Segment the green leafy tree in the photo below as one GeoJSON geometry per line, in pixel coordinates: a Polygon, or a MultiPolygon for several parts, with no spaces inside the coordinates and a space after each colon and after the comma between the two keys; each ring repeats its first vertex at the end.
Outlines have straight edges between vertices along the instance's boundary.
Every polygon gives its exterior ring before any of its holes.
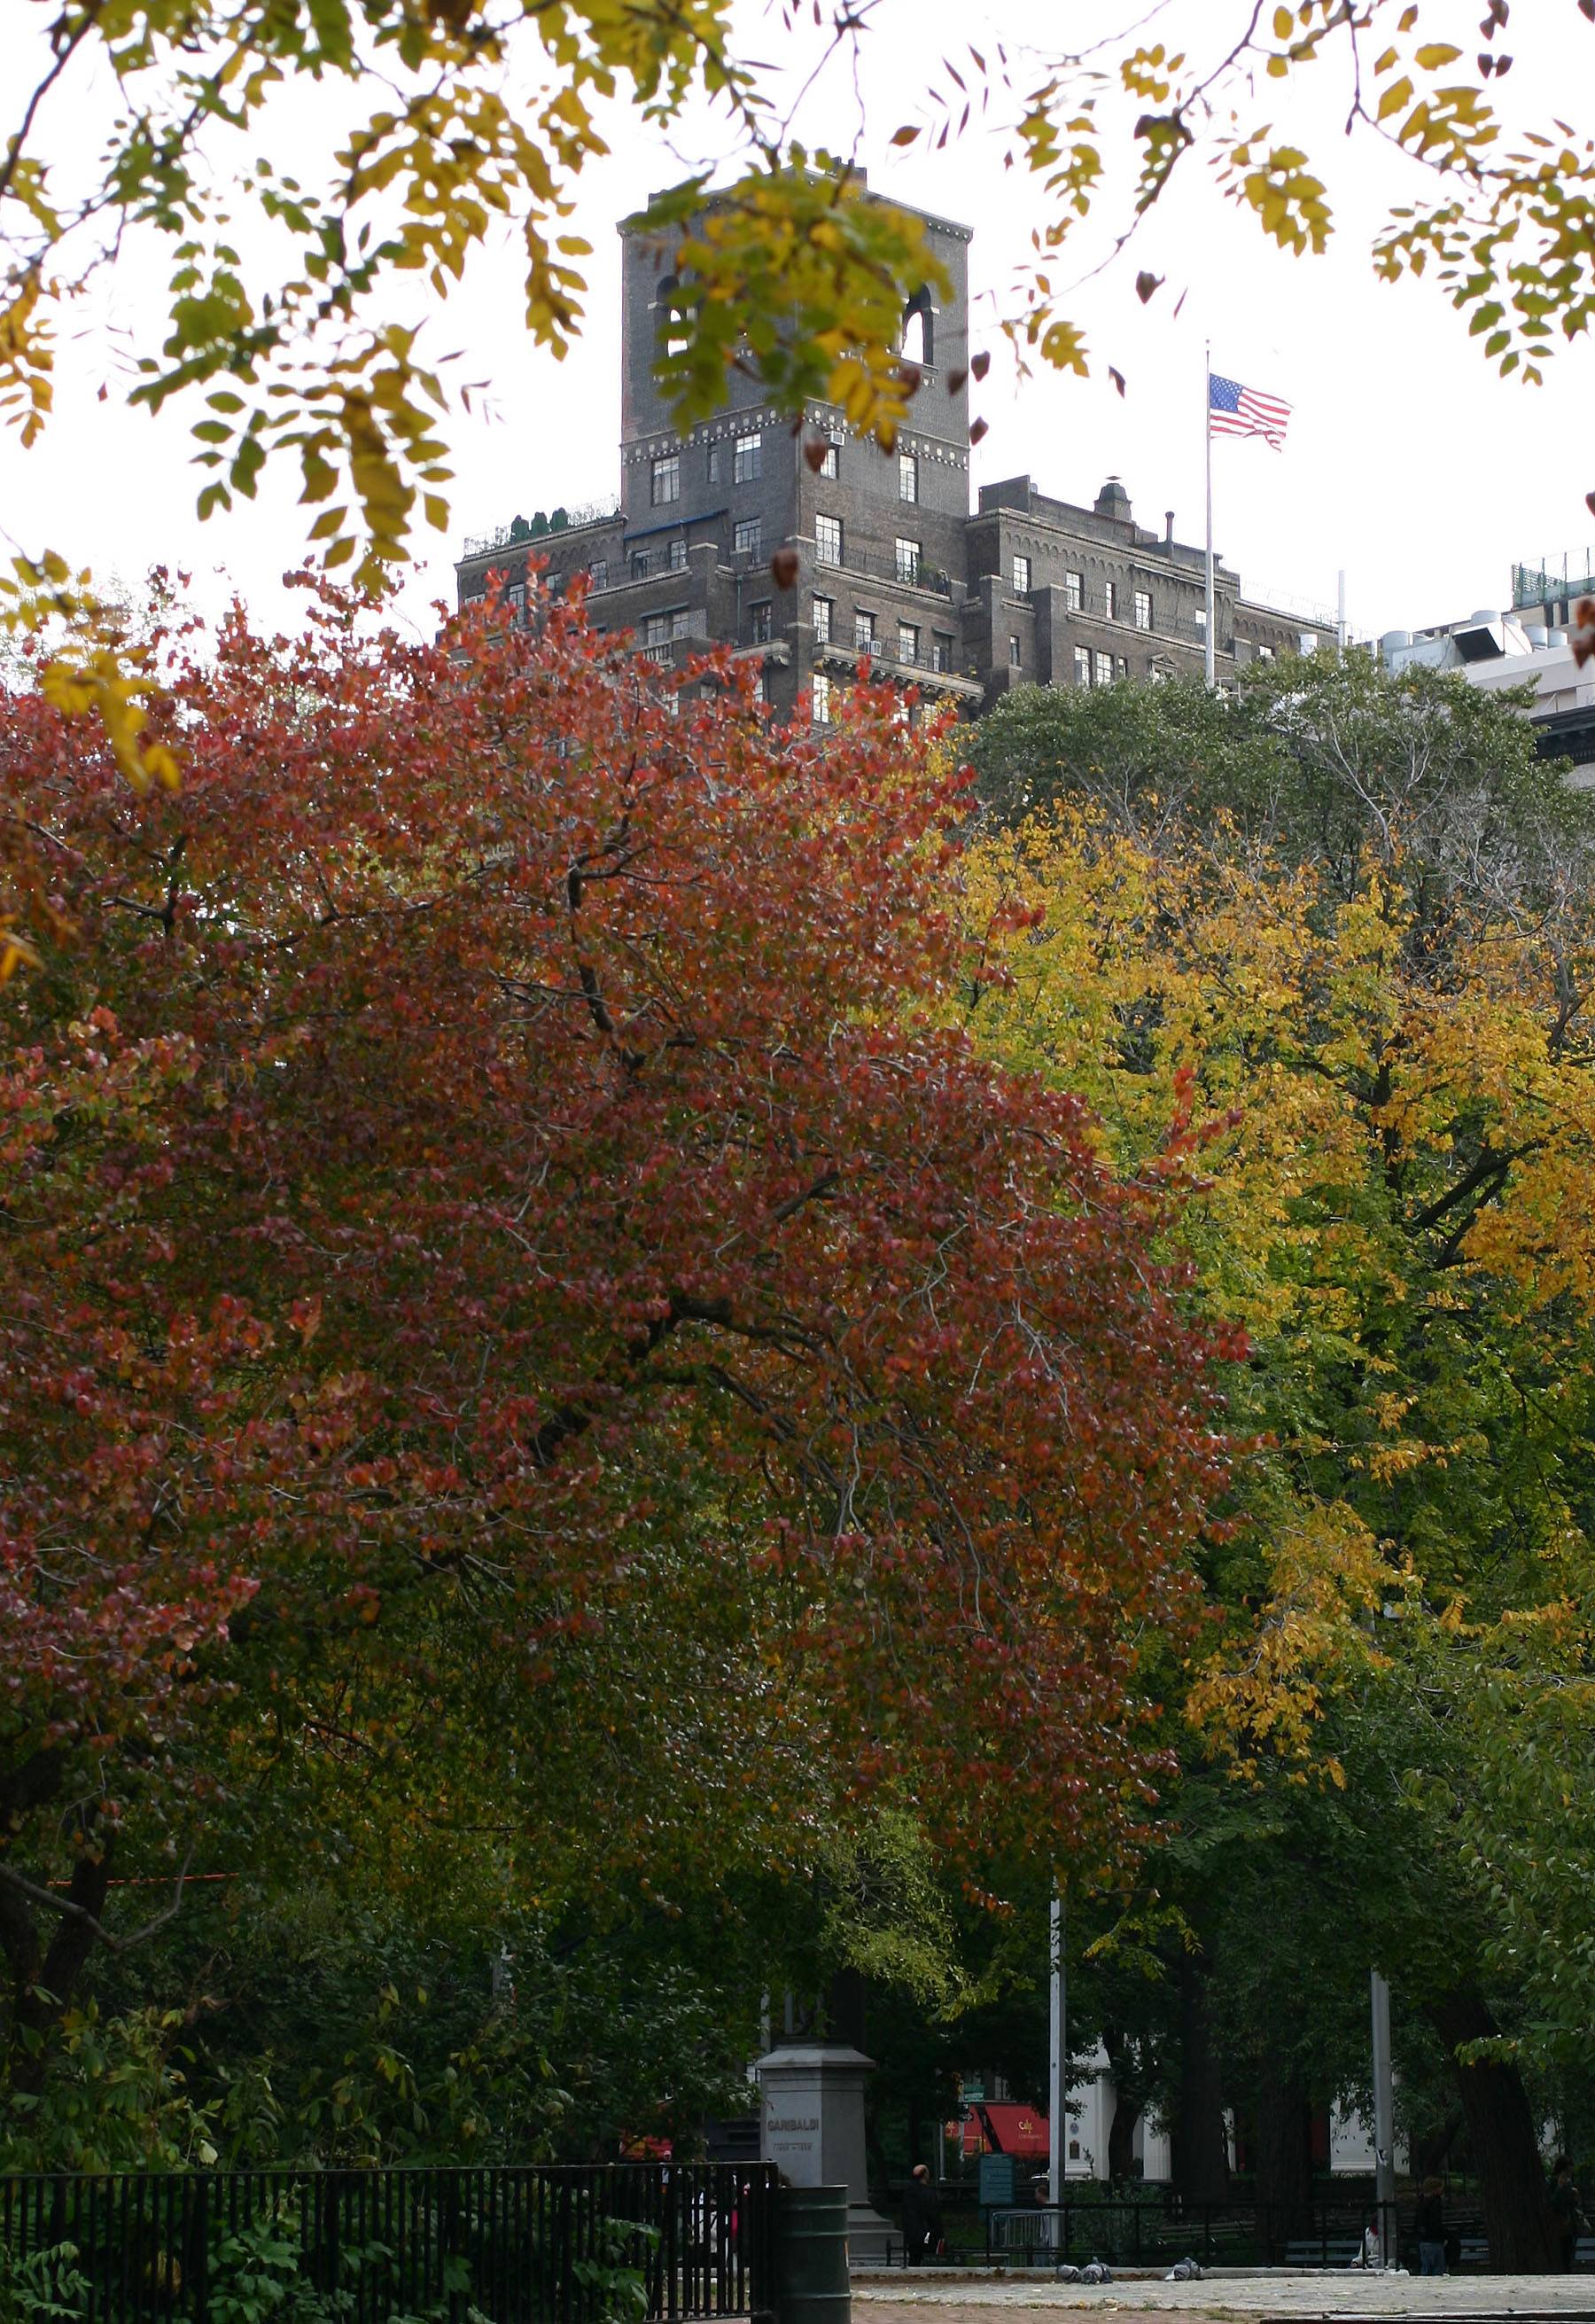
{"type": "MultiPolygon", "coordinates": [[[[1177,1689],[1200,1735],[1194,1769],[1224,1766],[1257,1794],[1260,1820],[1210,1858],[1217,1877],[1175,1890],[1212,1965],[1231,2070],[1254,2080],[1258,2121],[1303,2122],[1302,2094],[1332,2075],[1333,2052],[1268,2029],[1292,1990],[1355,1996],[1351,1961],[1382,1966],[1451,2058],[1499,2262],[1544,2264],[1552,2247],[1526,2080],[1573,2055],[1584,1957],[1528,1865],[1569,1862],[1581,1820],[1554,1738],[1578,1724],[1591,1567],[1588,1410],[1592,1314],[1582,1188],[1595,1149],[1595,1053],[1588,1024],[1595,825],[1589,802],[1539,761],[1515,706],[1432,673],[1391,679],[1357,658],[1259,671],[1228,702],[1180,690],[1015,701],[979,738],[990,796],[1048,803],[1014,831],[997,828],[971,867],[970,912],[991,936],[970,1017],[998,1052],[1088,1092],[1120,1163],[1150,1151],[1176,1118],[1209,1116],[1202,1178],[1178,1228],[1212,1303],[1247,1322],[1252,1355],[1231,1379],[1232,1416],[1259,1432],[1234,1511],[1240,1524],[1207,1568],[1231,1635],[1177,1689]],[[1543,1942],[1519,1960],[1517,1934],[1543,1908],[1543,1942]]],[[[1212,1830],[1210,1782],[1170,1799],[1174,1867],[1212,1830]]]]}

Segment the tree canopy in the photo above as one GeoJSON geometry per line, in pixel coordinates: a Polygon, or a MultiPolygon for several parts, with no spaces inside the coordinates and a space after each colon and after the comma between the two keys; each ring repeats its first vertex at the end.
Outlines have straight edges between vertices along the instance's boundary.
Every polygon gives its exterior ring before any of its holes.
{"type": "Polygon", "coordinates": [[[1214,1308],[1246,1323],[1250,1357],[1231,1379],[1231,1420],[1258,1433],[1236,1480],[1238,1526],[1207,1569],[1228,1632],[1171,1693],[1189,1725],[1187,1787],[1170,1801],[1167,1859],[1147,1873],[1203,1928],[1235,2053],[1304,2086],[1324,2070],[1324,2016],[1281,2036],[1277,2022],[1293,1990],[1332,1994],[1377,1963],[1453,2062],[1500,2261],[1549,2250],[1531,2107],[1512,2078],[1590,2070],[1588,1962],[1551,1890],[1581,1886],[1592,1552],[1590,1451],[1595,1288],[1584,1192],[1595,1156],[1595,1047],[1590,1036],[1595,808],[1544,762],[1514,705],[1433,672],[1390,678],[1357,657],[1260,669],[1229,700],[1195,687],[1017,696],[982,727],[976,747],[988,798],[1036,806],[1014,826],[994,819],[965,870],[972,925],[993,929],[965,1014],[991,1052],[1090,1097],[1104,1153],[1126,1167],[1193,1105],[1211,1125],[1177,1233],[1214,1308]]]}
{"type": "Polygon", "coordinates": [[[158,718],[187,755],[182,790],[135,796],[42,693],[8,699],[0,754],[64,927],[23,991],[4,1075],[9,1267],[0,1399],[0,1578],[9,1648],[0,1688],[0,1914],[13,2049],[38,2054],[95,1943],[134,1933],[113,1880],[297,1868],[334,1886],[361,1867],[392,1897],[447,1884],[486,1823],[511,1883],[548,1902],[625,1886],[678,1910],[698,1884],[807,1866],[819,1831],[907,1800],[952,1851],[1037,1823],[1089,1858],[1130,1843],[1157,1780],[1148,1673],[1194,1616],[1190,1560],[1227,1456],[1207,1378],[1227,1334],[1186,1314],[1182,1274],[1157,1256],[1172,1194],[1164,1157],[1126,1177],[1098,1158],[1079,1102],[985,1060],[941,1016],[966,945],[942,888],[966,790],[900,733],[890,694],[865,695],[845,732],[776,733],[727,661],[685,687],[588,629],[579,603],[539,605],[534,634],[474,618],[426,648],[359,636],[355,604],[327,598],[299,642],[260,640],[236,617],[205,657],[171,636],[158,718]]]}

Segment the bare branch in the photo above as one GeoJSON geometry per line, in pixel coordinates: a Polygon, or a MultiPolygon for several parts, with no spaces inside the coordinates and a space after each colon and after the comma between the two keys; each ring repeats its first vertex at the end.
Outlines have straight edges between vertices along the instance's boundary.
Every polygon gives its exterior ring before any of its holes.
{"type": "Polygon", "coordinates": [[[180,1908],[181,1897],[194,1850],[191,1842],[176,1878],[171,1902],[139,1930],[120,1936],[106,1929],[97,1916],[75,1902],[30,1880],[9,1867],[0,1863],[0,1882],[31,1903],[85,1926],[112,1952],[119,1954],[143,1944],[175,1919],[180,1908]]]}

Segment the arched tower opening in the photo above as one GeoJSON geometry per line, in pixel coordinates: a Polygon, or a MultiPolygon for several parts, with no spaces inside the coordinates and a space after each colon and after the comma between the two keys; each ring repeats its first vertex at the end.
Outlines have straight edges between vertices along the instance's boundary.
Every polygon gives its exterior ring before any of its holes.
{"type": "Polygon", "coordinates": [[[934,309],[928,288],[922,286],[907,303],[904,310],[899,350],[905,361],[925,369],[934,364],[934,309]]]}

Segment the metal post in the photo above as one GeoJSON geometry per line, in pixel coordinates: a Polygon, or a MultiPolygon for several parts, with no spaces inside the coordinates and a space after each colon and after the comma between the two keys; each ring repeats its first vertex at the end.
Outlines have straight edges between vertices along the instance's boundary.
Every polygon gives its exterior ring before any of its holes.
{"type": "Polygon", "coordinates": [[[1203,424],[1205,461],[1206,525],[1204,679],[1210,690],[1215,684],[1215,596],[1213,542],[1211,401],[1211,345],[1206,347],[1203,424]]]}
{"type": "Polygon", "coordinates": [[[1062,2206],[1065,2184],[1066,2075],[1066,2002],[1064,1904],[1056,1884],[1049,1904],[1049,2196],[1052,2206],[1062,2206]]]}
{"type": "Polygon", "coordinates": [[[1396,2265],[1396,2187],[1394,2164],[1393,2077],[1390,2038],[1390,2005],[1388,1983],[1378,1970],[1370,1971],[1373,2081],[1375,2115],[1376,2200],[1378,2210],[1381,2264],[1388,2269],[1396,2265]]]}

